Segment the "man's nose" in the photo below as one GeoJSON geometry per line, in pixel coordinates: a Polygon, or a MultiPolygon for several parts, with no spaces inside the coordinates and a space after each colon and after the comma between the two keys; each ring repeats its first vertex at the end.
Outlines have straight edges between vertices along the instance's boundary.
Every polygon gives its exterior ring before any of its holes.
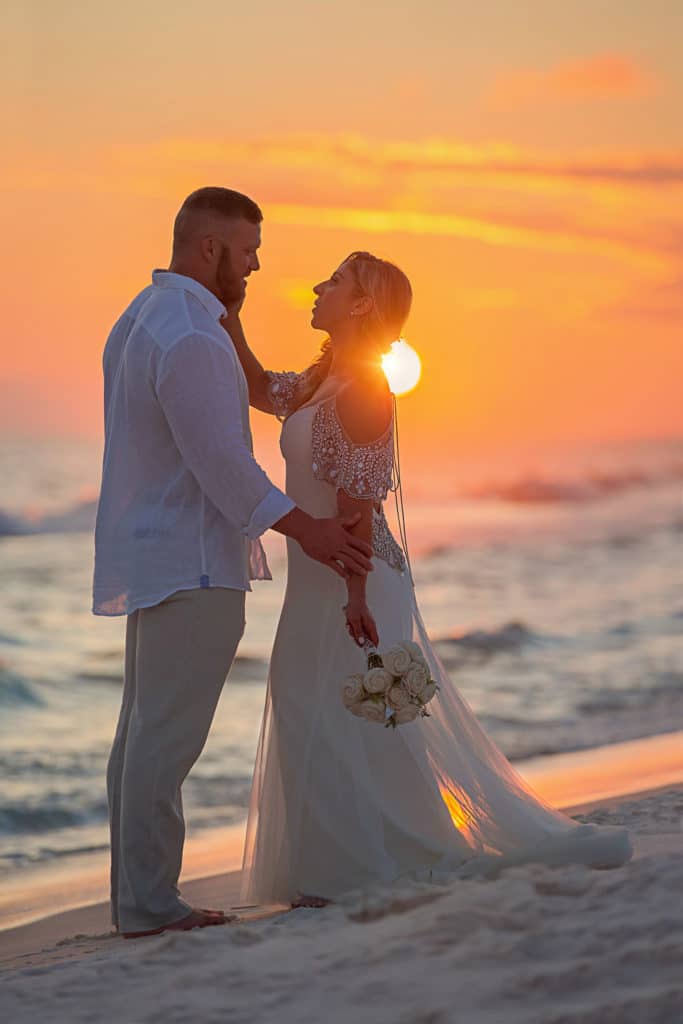
{"type": "Polygon", "coordinates": [[[258,271],[260,268],[260,263],[257,255],[254,255],[251,262],[251,271],[258,271]]]}

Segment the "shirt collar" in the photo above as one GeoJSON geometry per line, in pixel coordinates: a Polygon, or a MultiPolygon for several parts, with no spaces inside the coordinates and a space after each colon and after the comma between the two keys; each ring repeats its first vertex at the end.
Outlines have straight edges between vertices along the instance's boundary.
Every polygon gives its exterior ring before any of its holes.
{"type": "Polygon", "coordinates": [[[152,275],[152,280],[155,287],[171,289],[179,289],[189,292],[195,296],[211,316],[218,321],[228,314],[226,308],[215,295],[194,278],[164,270],[156,269],[152,275]]]}

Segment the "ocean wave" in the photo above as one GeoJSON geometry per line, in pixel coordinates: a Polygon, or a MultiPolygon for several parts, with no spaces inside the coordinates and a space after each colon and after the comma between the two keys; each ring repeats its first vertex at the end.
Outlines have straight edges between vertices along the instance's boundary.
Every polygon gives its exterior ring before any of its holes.
{"type": "Polygon", "coordinates": [[[63,848],[41,847],[39,851],[30,854],[18,852],[14,855],[10,853],[2,855],[3,859],[12,859],[18,865],[33,863],[47,859],[53,859],[108,851],[110,847],[109,842],[70,846],[63,848]]]}
{"type": "Polygon", "coordinates": [[[586,699],[577,703],[576,710],[583,714],[592,714],[613,711],[618,712],[636,710],[642,708],[651,709],[658,703],[671,697],[683,699],[683,672],[667,671],[656,672],[649,678],[647,688],[610,689],[597,690],[586,699]]]}
{"type": "Polygon", "coordinates": [[[57,513],[46,514],[38,517],[15,514],[0,510],[0,536],[20,536],[51,533],[65,533],[92,532],[94,529],[97,505],[97,501],[91,499],[78,502],[57,513]]]}
{"type": "Polygon", "coordinates": [[[509,653],[530,645],[538,645],[548,643],[549,638],[535,632],[523,623],[515,621],[511,621],[494,630],[473,630],[460,635],[441,637],[436,640],[437,645],[448,650],[452,653],[454,649],[459,652],[475,654],[481,656],[491,656],[501,653],[509,653]]]}
{"type": "Polygon", "coordinates": [[[24,705],[42,706],[45,702],[38,692],[25,680],[0,666],[0,707],[18,707],[24,705]]]}
{"type": "Polygon", "coordinates": [[[109,845],[106,825],[99,830],[102,839],[97,838],[90,841],[85,840],[81,842],[66,842],[63,847],[39,844],[33,844],[28,848],[24,849],[14,848],[0,850],[0,878],[9,876],[18,869],[34,866],[46,861],[102,853],[109,849],[109,845]]]}
{"type": "Polygon", "coordinates": [[[624,492],[659,485],[664,486],[683,481],[683,463],[674,463],[663,470],[656,472],[638,469],[616,472],[588,472],[583,477],[575,478],[527,475],[509,481],[489,481],[460,489],[460,496],[475,500],[496,500],[511,503],[527,504],[548,503],[577,503],[593,501],[624,492]]]}
{"type": "Polygon", "coordinates": [[[0,804],[0,835],[32,835],[69,829],[99,821],[106,821],[108,814],[106,801],[94,800],[85,806],[79,807],[67,802],[63,796],[56,798],[52,801],[49,797],[37,805],[18,801],[0,804]]]}
{"type": "MultiPolygon", "coordinates": [[[[22,795],[25,790],[15,771],[18,784],[14,787],[14,795],[0,801],[0,837],[23,837],[62,833],[71,848],[77,837],[90,827],[106,823],[108,816],[107,802],[102,793],[104,774],[103,768],[100,776],[91,779],[81,778],[77,787],[60,792],[42,791],[39,798],[27,799],[22,795]]],[[[230,823],[246,813],[251,787],[251,776],[222,774],[204,775],[196,773],[186,779],[184,794],[193,826],[204,819],[212,825],[230,823]]],[[[61,774],[57,765],[53,765],[52,775],[61,774]]],[[[64,845],[51,840],[53,847],[64,845]]]]}
{"type": "Polygon", "coordinates": [[[121,684],[123,677],[122,669],[121,671],[111,673],[94,671],[82,671],[77,674],[76,678],[81,681],[88,683],[121,684]]]}
{"type": "Polygon", "coordinates": [[[31,532],[28,526],[28,521],[0,510],[0,536],[11,536],[20,535],[31,532]]]}
{"type": "Polygon", "coordinates": [[[36,752],[32,749],[9,750],[0,754],[0,777],[7,783],[14,779],[25,780],[43,776],[62,779],[69,778],[80,780],[97,778],[98,782],[103,777],[108,753],[108,745],[97,749],[73,751],[65,750],[36,752]]]}
{"type": "MultiPolygon", "coordinates": [[[[595,503],[600,500],[639,489],[670,486],[683,482],[683,462],[660,472],[635,470],[627,472],[588,473],[581,477],[542,475],[526,475],[511,479],[489,480],[460,487],[452,497],[474,502],[494,501],[510,505],[565,505],[595,503]]],[[[26,514],[0,509],[0,538],[52,534],[92,533],[95,526],[97,499],[88,499],[74,503],[57,512],[26,514]]],[[[626,546],[639,540],[639,531],[622,531],[615,538],[614,543],[626,546]]],[[[448,541],[440,541],[428,551],[435,556],[449,551],[452,547],[448,541]]],[[[683,531],[683,520],[679,515],[668,525],[671,530],[683,531]]]]}
{"type": "Polygon", "coordinates": [[[244,809],[248,806],[252,782],[251,776],[230,776],[222,774],[203,776],[196,773],[189,776],[185,784],[187,797],[198,807],[213,812],[218,809],[225,813],[230,812],[235,807],[244,809]]]}
{"type": "MultiPolygon", "coordinates": [[[[266,660],[254,656],[237,654],[230,669],[230,681],[244,683],[264,683],[266,679],[268,670],[268,664],[266,660]]],[[[122,651],[116,653],[115,660],[119,663],[119,667],[110,669],[100,667],[99,662],[108,660],[100,657],[92,660],[98,663],[96,667],[84,669],[77,673],[75,678],[86,684],[110,686],[121,686],[123,679],[123,665],[124,655],[122,651]]]]}

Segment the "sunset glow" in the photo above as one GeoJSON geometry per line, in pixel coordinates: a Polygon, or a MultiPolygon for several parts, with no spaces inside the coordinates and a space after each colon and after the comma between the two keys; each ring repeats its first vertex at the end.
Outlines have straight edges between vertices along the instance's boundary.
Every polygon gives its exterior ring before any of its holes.
{"type": "Polygon", "coordinates": [[[476,842],[475,828],[476,824],[475,818],[472,812],[471,801],[466,792],[451,779],[442,778],[439,782],[439,791],[456,830],[474,846],[476,842]]]}
{"type": "Polygon", "coordinates": [[[387,378],[391,392],[397,396],[408,393],[416,387],[421,375],[421,361],[416,351],[407,344],[403,338],[392,343],[390,351],[382,357],[382,367],[387,378]]]}
{"type": "MultiPolygon", "coordinates": [[[[314,20],[301,0],[234,10],[208,0],[199,25],[189,9],[170,14],[158,3],[89,9],[67,4],[57,18],[44,6],[13,4],[3,18],[8,54],[0,72],[7,104],[2,171],[4,292],[0,427],[11,434],[101,434],[101,352],[110,327],[157,266],[168,266],[173,218],[185,194],[202,184],[228,185],[254,196],[264,213],[261,271],[251,280],[242,318],[251,343],[264,366],[295,370],[310,364],[321,344],[307,317],[312,287],[353,250],[364,249],[396,262],[411,279],[415,300],[405,333],[417,342],[425,370],[402,411],[404,445],[420,459],[438,444],[468,452],[513,443],[668,436],[683,434],[681,238],[683,234],[683,71],[678,52],[680,6],[664,0],[640,13],[595,7],[578,19],[569,5],[499,4],[491,16],[468,5],[407,2],[390,13],[354,1],[319,7],[314,20]],[[336,56],[354,51],[354,75],[336,56]],[[245,43],[225,49],[226,37],[245,43]]],[[[275,433],[259,414],[253,415],[257,446],[275,449],[275,433]]]]}

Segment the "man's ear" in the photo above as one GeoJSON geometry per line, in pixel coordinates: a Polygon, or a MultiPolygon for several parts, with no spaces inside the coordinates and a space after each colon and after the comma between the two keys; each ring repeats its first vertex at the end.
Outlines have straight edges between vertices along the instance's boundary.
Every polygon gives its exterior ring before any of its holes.
{"type": "Polygon", "coordinates": [[[214,263],[216,260],[218,249],[218,243],[214,236],[210,235],[206,235],[201,238],[199,244],[200,252],[203,259],[206,263],[214,263]]]}

